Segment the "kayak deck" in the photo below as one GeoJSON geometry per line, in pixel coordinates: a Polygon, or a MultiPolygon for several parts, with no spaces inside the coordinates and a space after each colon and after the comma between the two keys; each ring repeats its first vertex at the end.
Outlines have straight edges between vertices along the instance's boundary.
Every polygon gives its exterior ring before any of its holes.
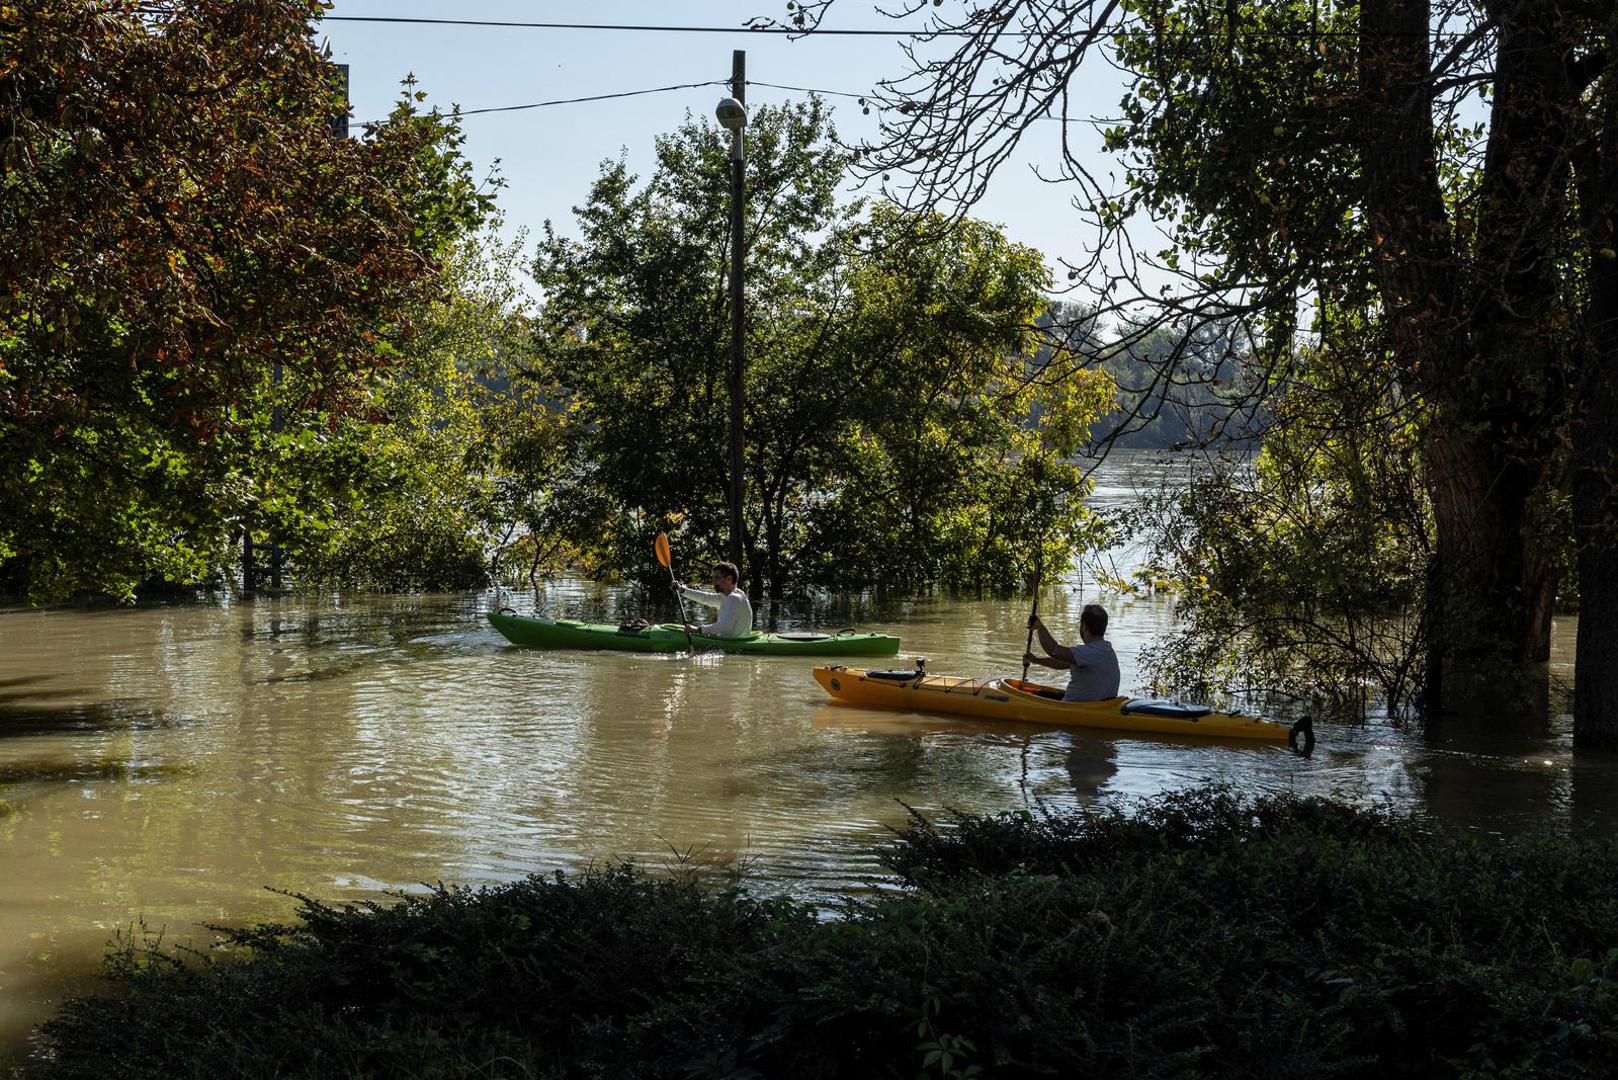
{"type": "Polygon", "coordinates": [[[489,622],[512,644],[527,648],[582,649],[658,653],[682,652],[689,648],[738,654],[829,657],[897,655],[900,638],[884,634],[838,633],[834,634],[804,633],[775,634],[755,632],[744,638],[722,638],[693,634],[689,640],[679,624],[654,624],[638,628],[521,616],[507,612],[489,613],[489,622]]]}
{"type": "MultiPolygon", "coordinates": [[[[836,665],[815,667],[814,678],[836,701],[857,706],[949,713],[983,719],[1191,736],[1289,742],[1295,728],[1282,723],[1237,713],[1221,713],[1205,706],[1121,697],[1095,702],[1062,702],[1060,689],[1018,679],[985,680],[911,672],[882,672],[836,665]]],[[[1306,741],[1312,746],[1312,731],[1306,741]]]]}

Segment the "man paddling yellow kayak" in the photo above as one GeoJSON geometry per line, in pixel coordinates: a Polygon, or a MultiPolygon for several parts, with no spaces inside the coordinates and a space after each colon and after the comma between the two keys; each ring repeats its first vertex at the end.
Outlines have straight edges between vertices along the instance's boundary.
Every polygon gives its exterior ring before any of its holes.
{"type": "Polygon", "coordinates": [[[1110,642],[1104,639],[1109,616],[1099,604],[1089,604],[1083,608],[1080,621],[1080,644],[1069,646],[1060,645],[1036,613],[1030,616],[1028,625],[1038,636],[1040,644],[1047,654],[1044,658],[1027,651],[1023,657],[1024,665],[1036,664],[1050,668],[1069,671],[1069,684],[1061,700],[1069,702],[1103,701],[1118,697],[1120,681],[1118,660],[1110,642]]]}

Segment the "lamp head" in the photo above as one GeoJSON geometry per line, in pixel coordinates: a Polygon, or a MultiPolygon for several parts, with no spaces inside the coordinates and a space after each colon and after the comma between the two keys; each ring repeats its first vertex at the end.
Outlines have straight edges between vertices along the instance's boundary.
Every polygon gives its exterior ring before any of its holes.
{"type": "Polygon", "coordinates": [[[745,106],[734,98],[728,97],[721,100],[716,107],[716,115],[721,126],[730,131],[738,131],[745,127],[746,121],[746,111],[745,106]]]}

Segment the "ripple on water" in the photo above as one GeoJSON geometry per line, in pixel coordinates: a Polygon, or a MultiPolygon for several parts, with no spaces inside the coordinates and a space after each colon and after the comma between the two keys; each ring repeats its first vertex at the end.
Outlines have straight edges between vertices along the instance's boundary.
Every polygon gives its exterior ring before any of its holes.
{"type": "MultiPolygon", "coordinates": [[[[686,857],[754,884],[817,899],[889,882],[876,856],[912,806],[927,814],[1086,805],[1219,780],[1247,790],[1328,793],[1369,803],[1382,800],[1483,829],[1614,821],[1618,768],[1573,759],[1563,719],[1481,741],[1391,729],[1321,727],[1316,757],[1305,762],[1273,747],[1227,746],[1000,725],[829,706],[800,659],[539,652],[510,648],[483,619],[491,605],[533,603],[526,595],[270,600],[253,605],[180,605],[112,612],[12,612],[0,617],[0,851],[6,920],[0,932],[0,1014],[41,1017],[46,998],[9,999],[13,987],[51,985],[40,964],[97,963],[110,926],[148,915],[180,937],[207,923],[287,916],[292,904],[265,885],[349,899],[422,882],[490,882],[624,858],[659,867],[686,857]]],[[[908,658],[925,655],[932,671],[993,677],[1017,669],[1025,638],[1023,602],[942,597],[852,602],[867,629],[901,633],[908,658]]],[[[1126,687],[1139,686],[1138,655],[1174,623],[1171,602],[1106,595],[1126,687]]],[[[545,611],[597,619],[669,616],[658,596],[562,581],[543,593],[545,611]]],[[[1083,603],[1097,598],[1094,567],[1082,562],[1041,603],[1058,635],[1071,633],[1083,603]]],[[[1134,479],[1104,476],[1097,498],[1127,503],[1134,479]]],[[[1568,662],[1571,622],[1558,623],[1559,663],[1568,662]]]]}

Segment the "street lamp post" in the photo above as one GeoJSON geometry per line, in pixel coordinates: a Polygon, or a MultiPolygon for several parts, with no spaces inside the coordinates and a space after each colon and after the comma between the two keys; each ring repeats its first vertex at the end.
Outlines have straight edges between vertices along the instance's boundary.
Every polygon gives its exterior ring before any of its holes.
{"type": "Polygon", "coordinates": [[[743,565],[745,527],[743,515],[744,495],[744,386],[745,348],[743,315],[745,251],[744,247],[745,165],[744,132],[746,121],[745,96],[745,50],[734,50],[733,56],[732,96],[721,101],[716,110],[718,121],[732,136],[730,155],[730,253],[731,360],[729,381],[730,401],[730,560],[740,569],[743,565]]]}

